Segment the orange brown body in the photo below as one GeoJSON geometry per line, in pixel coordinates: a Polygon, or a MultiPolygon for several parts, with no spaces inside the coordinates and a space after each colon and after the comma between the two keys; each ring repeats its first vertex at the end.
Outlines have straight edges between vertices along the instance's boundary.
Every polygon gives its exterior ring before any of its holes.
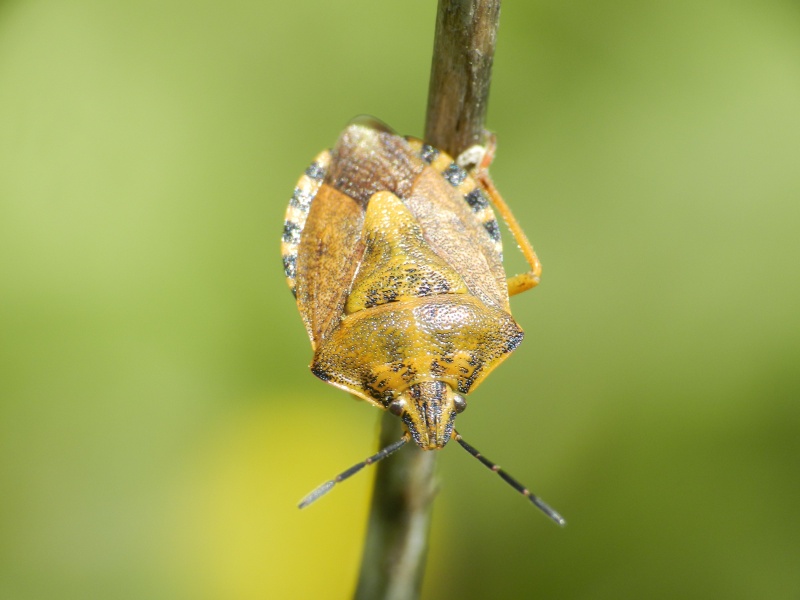
{"type": "Polygon", "coordinates": [[[484,164],[467,171],[449,156],[417,139],[400,137],[379,121],[360,119],[348,125],[331,151],[321,152],[299,180],[286,213],[282,245],[284,270],[315,352],[310,369],[319,378],[400,417],[408,430],[404,439],[322,486],[300,505],[307,505],[343,478],[398,449],[409,436],[424,450],[442,449],[452,437],[527,496],[536,498],[460,439],[453,426],[456,415],[466,409],[465,397],[522,342],[523,332],[510,314],[509,296],[537,285],[541,268],[535,253],[486,173],[484,164]],[[503,267],[500,230],[491,205],[500,211],[530,264],[531,271],[507,280],[503,267]]]}
{"type": "Polygon", "coordinates": [[[449,157],[417,141],[401,138],[380,125],[355,123],[348,126],[331,152],[320,155],[305,177],[318,182],[303,226],[295,236],[296,214],[287,214],[284,257],[287,273],[315,352],[311,370],[316,376],[376,405],[400,414],[418,445],[425,449],[441,448],[450,439],[459,396],[468,394],[522,341],[523,333],[511,316],[498,225],[485,193],[471,177],[449,157]]]}

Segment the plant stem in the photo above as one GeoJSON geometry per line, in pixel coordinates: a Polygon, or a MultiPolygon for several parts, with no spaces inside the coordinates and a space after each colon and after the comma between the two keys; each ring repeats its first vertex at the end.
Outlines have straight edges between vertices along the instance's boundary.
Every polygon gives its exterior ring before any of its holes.
{"type": "MultiPolygon", "coordinates": [[[[435,490],[435,451],[422,451],[411,443],[395,454],[378,463],[358,584],[355,595],[356,600],[413,600],[419,597],[427,553],[430,518],[435,490]]],[[[471,146],[482,142],[501,0],[439,0],[424,139],[455,157],[471,146]]],[[[398,418],[387,412],[383,414],[380,438],[381,448],[399,439],[404,431],[398,418]]]]}
{"type": "MultiPolygon", "coordinates": [[[[376,465],[376,473],[359,580],[355,596],[357,600],[387,599],[396,600],[410,600],[419,596],[427,551],[430,516],[435,489],[435,452],[421,450],[412,443],[376,465]]],[[[386,411],[383,415],[379,446],[383,447],[400,438],[403,432],[400,419],[386,411]]]]}
{"type": "Polygon", "coordinates": [[[425,133],[425,140],[430,144],[447,152],[455,157],[471,146],[482,143],[500,9],[500,0],[440,0],[437,14],[436,33],[429,91],[425,133]]]}

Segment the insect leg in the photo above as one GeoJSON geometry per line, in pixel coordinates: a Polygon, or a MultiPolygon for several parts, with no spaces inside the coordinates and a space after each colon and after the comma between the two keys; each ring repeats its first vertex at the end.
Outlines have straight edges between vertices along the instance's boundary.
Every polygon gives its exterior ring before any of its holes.
{"type": "Polygon", "coordinates": [[[348,478],[356,473],[366,466],[382,460],[400,449],[410,439],[410,435],[407,431],[401,439],[387,446],[372,456],[342,472],[333,479],[322,484],[302,499],[298,506],[301,509],[307,506],[332,489],[334,485],[348,478]]]}
{"type": "Polygon", "coordinates": [[[509,278],[508,283],[509,297],[528,290],[539,284],[541,276],[542,268],[540,261],[527,237],[508,206],[502,198],[493,183],[487,171],[483,170],[475,174],[476,179],[478,180],[494,206],[508,226],[523,255],[530,266],[531,270],[525,273],[519,274],[509,278]]]}
{"type": "Polygon", "coordinates": [[[508,226],[523,255],[531,268],[529,272],[516,275],[508,279],[509,297],[528,290],[539,284],[542,270],[541,264],[530,242],[508,206],[495,187],[488,173],[488,168],[494,157],[496,145],[496,138],[494,134],[487,131],[485,149],[480,161],[472,174],[487,194],[491,202],[508,226]]]}
{"type": "Polygon", "coordinates": [[[488,468],[497,474],[516,490],[526,497],[537,507],[556,523],[561,526],[565,526],[566,522],[564,518],[542,500],[532,493],[524,486],[497,465],[485,457],[476,449],[463,440],[463,438],[454,430],[452,436],[464,449],[488,468]]]}

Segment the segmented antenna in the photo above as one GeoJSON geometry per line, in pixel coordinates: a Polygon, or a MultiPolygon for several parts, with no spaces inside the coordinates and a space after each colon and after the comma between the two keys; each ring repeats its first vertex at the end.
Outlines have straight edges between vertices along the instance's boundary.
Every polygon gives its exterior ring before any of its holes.
{"type": "Polygon", "coordinates": [[[453,433],[455,439],[464,449],[488,468],[496,473],[516,490],[526,497],[537,507],[556,523],[561,526],[567,525],[565,519],[558,513],[519,482],[504,471],[496,464],[485,457],[476,449],[463,440],[463,439],[455,430],[453,433]]]}
{"type": "Polygon", "coordinates": [[[401,439],[387,446],[372,456],[342,472],[333,479],[326,482],[318,487],[301,500],[298,507],[302,509],[312,503],[332,489],[334,485],[352,476],[366,466],[382,460],[400,449],[410,439],[410,435],[407,431],[401,439]]]}

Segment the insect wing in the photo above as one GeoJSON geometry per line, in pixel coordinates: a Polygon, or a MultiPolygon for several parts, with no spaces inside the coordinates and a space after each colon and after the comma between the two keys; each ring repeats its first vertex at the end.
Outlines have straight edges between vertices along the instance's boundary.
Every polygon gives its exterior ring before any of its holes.
{"type": "Polygon", "coordinates": [[[405,140],[377,121],[365,121],[362,117],[346,128],[327,158],[325,171],[312,173],[321,177],[321,185],[313,197],[305,224],[300,233],[296,259],[294,284],[299,308],[315,350],[335,328],[343,311],[344,305],[364,250],[363,231],[364,214],[370,199],[375,193],[388,190],[399,195],[408,194],[416,176],[425,166],[411,151],[405,140]]]}
{"type": "Polygon", "coordinates": [[[478,223],[458,189],[453,187],[450,183],[431,167],[426,167],[415,182],[410,195],[405,203],[420,225],[427,241],[433,249],[449,263],[464,279],[471,292],[487,305],[509,311],[508,296],[501,256],[497,251],[494,243],[482,226],[478,223]]]}
{"type": "Polygon", "coordinates": [[[327,185],[323,185],[313,202],[298,250],[296,288],[298,307],[305,322],[314,350],[338,324],[350,286],[364,250],[362,235],[364,213],[363,204],[327,185]]]}

